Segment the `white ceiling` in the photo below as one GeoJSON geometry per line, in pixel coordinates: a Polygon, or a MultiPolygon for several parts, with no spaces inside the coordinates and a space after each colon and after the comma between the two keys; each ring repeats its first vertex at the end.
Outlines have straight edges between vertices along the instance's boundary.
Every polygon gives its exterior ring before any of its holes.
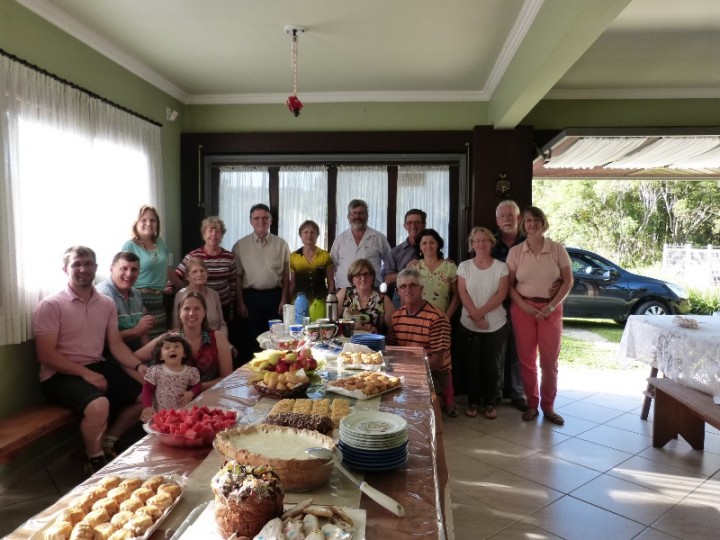
{"type": "Polygon", "coordinates": [[[291,92],[290,39],[283,27],[300,24],[309,30],[299,37],[299,71],[298,94],[304,102],[398,101],[486,101],[499,112],[491,118],[497,127],[516,126],[541,98],[611,98],[720,97],[720,0],[445,0],[202,0],[16,0],[23,5],[186,104],[223,103],[282,103],[291,92]]]}

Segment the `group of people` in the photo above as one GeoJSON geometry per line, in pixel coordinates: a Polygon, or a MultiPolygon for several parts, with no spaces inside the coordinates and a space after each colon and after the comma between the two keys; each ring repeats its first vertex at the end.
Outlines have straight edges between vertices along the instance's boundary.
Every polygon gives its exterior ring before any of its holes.
{"type": "Polygon", "coordinates": [[[234,366],[248,361],[257,349],[257,337],[267,329],[267,324],[302,292],[309,300],[311,319],[324,316],[326,295],[337,290],[340,317],[353,319],[357,329],[386,334],[387,343],[425,348],[436,390],[448,415],[457,416],[451,369],[452,341],[468,395],[467,416],[476,416],[482,407],[486,418],[496,418],[495,403],[504,392],[530,421],[539,415],[538,407],[549,420],[562,425],[563,419],[554,411],[563,301],[572,286],[571,263],[562,245],[543,237],[549,223],[541,210],[531,206],[521,214],[514,201],[503,201],[496,210],[498,233],[475,226],[467,239],[472,258],[458,265],[443,256],[444,241],[436,231],[426,227],[426,214],[421,209],[408,210],[403,221],[408,238],[392,249],[384,235],[368,226],[369,209],[365,201],[355,199],[348,204],[348,229],[338,235],[329,252],[315,245],[321,228],[313,220],[304,221],[297,230],[303,246],[291,253],[286,241],[271,233],[272,215],[266,204],[255,204],[250,210],[251,233],[237,241],[230,252],[220,246],[227,228],[219,217],[208,217],[200,224],[204,245],[188,253],[176,268],[171,268],[157,210],[149,205],[140,208],[131,238],[113,258],[108,279],[94,287],[97,263],[94,251],[84,246],[73,246],[63,255],[63,268],[69,279],[66,289],[41,301],[33,316],[42,390],[50,401],[74,408],[82,417],[80,428],[88,456],[88,472],[94,472],[115,456],[117,439],[141,419],[145,421],[159,408],[181,406],[231,372],[234,366]],[[539,386],[536,362],[538,349],[543,382],[539,386]],[[462,307],[454,333],[451,324],[458,307],[462,307]]]}

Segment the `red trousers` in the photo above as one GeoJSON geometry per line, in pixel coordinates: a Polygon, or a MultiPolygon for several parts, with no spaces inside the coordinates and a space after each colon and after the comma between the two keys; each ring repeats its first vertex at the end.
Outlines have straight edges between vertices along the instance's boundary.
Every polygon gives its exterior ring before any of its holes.
{"type": "MultiPolygon", "coordinates": [[[[541,319],[526,313],[513,302],[510,307],[510,313],[514,330],[517,353],[520,363],[520,370],[526,397],[530,408],[540,408],[545,412],[550,413],[554,411],[554,403],[557,391],[558,369],[558,359],[560,351],[562,328],[562,305],[557,306],[547,319],[541,319]],[[541,375],[540,385],[538,383],[538,352],[541,375]]],[[[530,303],[539,308],[544,308],[548,303],[530,303]]]]}

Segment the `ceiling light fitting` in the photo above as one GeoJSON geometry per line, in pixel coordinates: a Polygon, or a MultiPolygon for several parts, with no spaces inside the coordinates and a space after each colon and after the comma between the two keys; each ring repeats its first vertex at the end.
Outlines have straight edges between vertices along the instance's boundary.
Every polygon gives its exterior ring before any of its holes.
{"type": "Polygon", "coordinates": [[[303,104],[297,96],[297,41],[298,35],[306,32],[307,28],[300,26],[289,25],[284,27],[284,31],[290,35],[292,40],[291,45],[291,65],[293,77],[293,94],[286,99],[286,104],[289,110],[293,113],[295,117],[299,116],[303,104]]]}

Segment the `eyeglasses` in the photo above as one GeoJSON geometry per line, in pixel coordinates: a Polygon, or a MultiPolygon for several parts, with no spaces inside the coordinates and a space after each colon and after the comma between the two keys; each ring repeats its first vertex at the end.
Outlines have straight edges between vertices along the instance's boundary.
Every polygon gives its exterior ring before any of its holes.
{"type": "Polygon", "coordinates": [[[398,290],[414,289],[419,287],[420,285],[416,283],[411,283],[407,284],[403,284],[398,286],[398,290]]]}
{"type": "Polygon", "coordinates": [[[356,278],[368,279],[372,277],[372,274],[368,272],[362,272],[364,273],[359,273],[354,275],[353,277],[356,278]]]}

